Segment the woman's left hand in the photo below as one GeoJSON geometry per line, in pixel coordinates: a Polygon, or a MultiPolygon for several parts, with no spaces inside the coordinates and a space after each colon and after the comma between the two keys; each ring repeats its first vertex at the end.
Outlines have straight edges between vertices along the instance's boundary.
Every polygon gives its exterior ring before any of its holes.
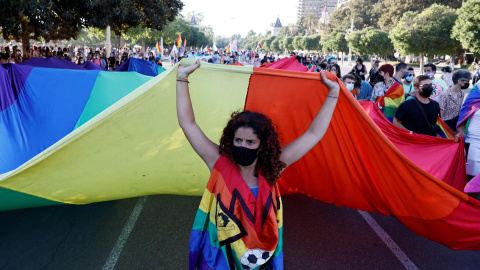
{"type": "Polygon", "coordinates": [[[322,82],[329,90],[329,94],[337,96],[339,95],[339,91],[340,87],[338,83],[328,79],[325,75],[325,71],[321,71],[321,76],[322,82]]]}

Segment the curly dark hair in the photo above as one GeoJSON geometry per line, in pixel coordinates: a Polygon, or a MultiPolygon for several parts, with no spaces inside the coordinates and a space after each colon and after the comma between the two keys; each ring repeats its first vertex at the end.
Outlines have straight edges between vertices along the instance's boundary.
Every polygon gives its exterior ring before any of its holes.
{"type": "Polygon", "coordinates": [[[257,167],[270,185],[274,185],[280,176],[282,169],[286,167],[286,164],[280,160],[281,148],[275,126],[269,118],[261,113],[248,111],[241,112],[235,112],[231,114],[231,118],[224,129],[220,142],[219,152],[221,155],[225,154],[228,159],[233,160],[232,152],[234,136],[237,129],[241,127],[247,127],[252,128],[254,132],[260,139],[260,149],[258,153],[257,167]]]}

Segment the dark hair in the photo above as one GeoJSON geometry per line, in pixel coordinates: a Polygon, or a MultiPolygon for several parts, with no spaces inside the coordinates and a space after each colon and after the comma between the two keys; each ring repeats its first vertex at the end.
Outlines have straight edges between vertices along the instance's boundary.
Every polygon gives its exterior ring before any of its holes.
{"type": "Polygon", "coordinates": [[[468,71],[463,69],[459,69],[454,72],[452,76],[452,80],[454,84],[457,84],[459,80],[464,79],[466,79],[470,81],[472,78],[471,73],[468,71]]]}
{"type": "Polygon", "coordinates": [[[335,67],[336,69],[336,73],[335,75],[339,78],[341,78],[341,73],[340,66],[337,64],[332,64],[330,67],[330,71],[332,67],[335,67]]]}
{"type": "Polygon", "coordinates": [[[431,67],[434,72],[436,71],[436,65],[431,63],[424,65],[424,69],[426,67],[431,67]]]}
{"type": "Polygon", "coordinates": [[[430,80],[430,77],[429,77],[425,75],[420,75],[416,77],[414,81],[414,87],[418,87],[420,86],[420,82],[426,80],[430,80]]]}
{"type": "Polygon", "coordinates": [[[236,112],[232,113],[231,118],[224,129],[220,142],[219,152],[221,155],[225,154],[228,159],[233,160],[232,152],[234,135],[238,128],[243,127],[247,127],[252,128],[254,133],[260,138],[260,148],[258,153],[257,168],[259,169],[270,185],[274,185],[280,176],[281,173],[286,164],[280,160],[281,150],[280,144],[278,138],[278,134],[276,131],[275,126],[269,118],[261,113],[248,111],[244,111],[242,112],[236,112]]]}
{"type": "Polygon", "coordinates": [[[357,58],[356,62],[358,62],[363,65],[363,59],[359,57],[360,58],[357,58]]]}
{"type": "Polygon", "coordinates": [[[408,65],[402,62],[401,62],[397,64],[395,68],[395,72],[398,72],[403,69],[406,69],[408,65]]]}
{"type": "Polygon", "coordinates": [[[327,66],[326,64],[322,62],[323,63],[321,63],[318,65],[321,69],[326,70],[327,66]]]}
{"type": "Polygon", "coordinates": [[[452,69],[448,66],[446,66],[441,69],[442,71],[442,72],[446,73],[444,72],[448,73],[451,73],[452,71],[452,69]]]}
{"type": "Polygon", "coordinates": [[[351,72],[343,77],[345,78],[345,76],[350,75],[352,75],[354,77],[355,83],[355,87],[361,87],[361,84],[362,80],[360,76],[356,73],[354,72],[351,72]]]}

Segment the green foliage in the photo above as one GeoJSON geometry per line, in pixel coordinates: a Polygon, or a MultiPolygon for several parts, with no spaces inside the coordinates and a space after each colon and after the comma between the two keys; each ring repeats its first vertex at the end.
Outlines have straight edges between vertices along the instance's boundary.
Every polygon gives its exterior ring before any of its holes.
{"type": "Polygon", "coordinates": [[[292,37],[287,37],[282,40],[283,42],[283,48],[289,51],[293,51],[295,49],[293,45],[293,42],[294,38],[292,37]]]}
{"type": "Polygon", "coordinates": [[[432,57],[435,55],[449,55],[454,54],[461,45],[457,40],[451,38],[452,29],[455,23],[457,16],[454,10],[448,7],[435,4],[418,14],[414,12],[406,12],[389,34],[395,48],[405,55],[410,53],[417,54],[424,54],[428,57],[432,57]]]}
{"type": "Polygon", "coordinates": [[[184,4],[179,0],[100,0],[78,1],[56,0],[15,0],[0,4],[0,27],[4,38],[22,40],[24,47],[28,46],[29,38],[37,39],[42,38],[46,40],[67,39],[75,38],[80,32],[82,28],[89,27],[106,28],[109,24],[112,30],[118,36],[132,28],[137,27],[161,30],[169,21],[173,21],[184,4]]]}
{"type": "Polygon", "coordinates": [[[270,46],[270,51],[275,52],[277,52],[282,50],[284,49],[280,47],[280,44],[283,43],[282,40],[282,38],[278,37],[276,37],[272,42],[270,46]]]}
{"type": "Polygon", "coordinates": [[[382,56],[394,53],[394,47],[387,33],[372,27],[368,27],[359,31],[355,31],[348,36],[347,40],[350,48],[356,53],[360,55],[382,55],[382,56]]]}
{"type": "Polygon", "coordinates": [[[293,38],[292,45],[295,50],[301,50],[303,49],[302,44],[303,37],[299,36],[296,36],[293,38]]]}
{"type": "Polygon", "coordinates": [[[381,15],[381,13],[378,8],[374,8],[379,4],[379,0],[353,0],[347,3],[347,8],[336,9],[330,16],[330,20],[327,27],[328,33],[335,29],[341,29],[343,30],[350,29],[351,23],[351,19],[354,18],[354,29],[360,30],[366,27],[376,27],[378,19],[381,15]]]}
{"type": "Polygon", "coordinates": [[[267,38],[263,40],[263,49],[266,51],[273,51],[273,49],[271,45],[273,41],[274,41],[276,37],[274,36],[271,36],[267,37],[267,38]]]}
{"type": "Polygon", "coordinates": [[[321,40],[322,50],[324,52],[331,52],[329,51],[338,52],[343,52],[348,51],[348,44],[345,38],[345,36],[346,32],[344,30],[336,29],[330,33],[330,34],[322,36],[321,40]]]}
{"type": "Polygon", "coordinates": [[[305,44],[306,50],[313,51],[317,51],[321,50],[320,39],[321,41],[321,36],[319,35],[312,35],[305,38],[305,44]]]}
{"type": "Polygon", "coordinates": [[[452,38],[459,40],[464,48],[474,52],[480,53],[480,0],[469,0],[457,11],[458,15],[458,19],[456,21],[452,31],[452,38]]]}
{"type": "Polygon", "coordinates": [[[459,8],[462,4],[463,0],[411,0],[407,1],[389,0],[378,1],[378,2],[374,9],[380,16],[378,20],[377,27],[386,31],[393,29],[397,24],[406,12],[421,12],[435,4],[447,6],[453,8],[459,8]]]}

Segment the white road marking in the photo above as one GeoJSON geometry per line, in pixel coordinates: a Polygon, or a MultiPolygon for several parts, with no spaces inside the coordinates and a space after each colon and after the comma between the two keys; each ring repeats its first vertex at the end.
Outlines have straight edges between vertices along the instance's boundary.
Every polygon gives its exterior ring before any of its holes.
{"type": "Polygon", "coordinates": [[[148,197],[149,196],[145,196],[139,198],[132,212],[115,244],[105,264],[101,270],[113,270],[117,261],[130,234],[139,216],[148,197]]]}
{"type": "Polygon", "coordinates": [[[373,218],[369,213],[359,210],[358,211],[360,214],[377,234],[402,264],[403,264],[406,269],[411,270],[418,270],[417,266],[410,260],[407,256],[393,240],[381,227],[373,218]]]}

